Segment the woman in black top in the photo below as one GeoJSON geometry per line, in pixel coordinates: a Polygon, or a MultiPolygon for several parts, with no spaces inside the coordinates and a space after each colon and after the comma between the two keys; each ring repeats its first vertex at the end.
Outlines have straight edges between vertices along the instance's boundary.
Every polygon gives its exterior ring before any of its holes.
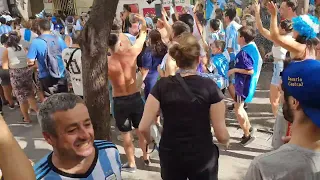
{"type": "Polygon", "coordinates": [[[163,131],[159,149],[161,171],[161,175],[164,180],[198,180],[214,180],[218,178],[218,162],[219,152],[217,146],[213,143],[210,124],[214,127],[216,137],[219,142],[227,146],[229,141],[229,135],[225,123],[225,104],[223,100],[224,96],[215,83],[211,80],[198,76],[196,70],[199,63],[200,50],[200,46],[195,37],[189,33],[184,33],[177,39],[177,43],[170,48],[169,53],[175,59],[180,70],[176,76],[170,76],[159,80],[149,95],[145,106],[145,110],[139,128],[149,144],[152,142],[150,135],[150,127],[161,109],[164,117],[163,131]],[[187,88],[183,88],[184,81],[187,88]]]}

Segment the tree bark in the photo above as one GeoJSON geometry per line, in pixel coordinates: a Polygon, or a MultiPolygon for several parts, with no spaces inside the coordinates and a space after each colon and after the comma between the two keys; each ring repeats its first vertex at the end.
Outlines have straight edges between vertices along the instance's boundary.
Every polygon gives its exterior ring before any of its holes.
{"type": "Polygon", "coordinates": [[[89,111],[90,117],[91,117],[95,133],[95,139],[104,140],[111,140],[110,121],[110,108],[108,86],[108,78],[107,51],[107,42],[111,29],[119,0],[94,0],[93,4],[93,8],[90,14],[90,18],[86,24],[82,32],[81,37],[82,65],[82,71],[84,91],[84,98],[89,111]]]}

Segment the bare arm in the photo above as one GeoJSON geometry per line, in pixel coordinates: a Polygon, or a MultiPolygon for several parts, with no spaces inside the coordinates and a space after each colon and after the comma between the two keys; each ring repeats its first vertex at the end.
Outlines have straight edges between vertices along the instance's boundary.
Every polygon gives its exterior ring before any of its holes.
{"type": "Polygon", "coordinates": [[[162,14],[162,21],[167,32],[167,37],[165,37],[163,38],[170,39],[172,32],[172,27],[167,20],[166,16],[166,12],[164,8],[163,7],[162,14]]]}
{"type": "Polygon", "coordinates": [[[271,40],[271,36],[270,31],[266,29],[263,27],[260,15],[260,4],[256,3],[255,5],[255,9],[256,23],[257,27],[259,31],[266,39],[271,40]]]}
{"type": "Polygon", "coordinates": [[[141,68],[142,80],[144,81],[149,71],[149,69],[143,68],[141,68]]]}
{"type": "Polygon", "coordinates": [[[5,179],[12,180],[35,180],[36,178],[31,164],[27,157],[22,150],[17,142],[14,138],[9,129],[2,116],[0,116],[0,158],[1,156],[0,163],[0,168],[2,172],[5,179]]]}
{"type": "Polygon", "coordinates": [[[223,99],[221,102],[214,104],[211,105],[210,110],[210,116],[213,129],[214,129],[215,135],[219,143],[226,145],[229,143],[229,139],[230,137],[226,126],[225,117],[225,104],[223,99]]]}
{"type": "Polygon", "coordinates": [[[160,109],[160,102],[151,94],[149,94],[145,105],[145,109],[140,123],[139,126],[139,130],[142,134],[148,143],[150,143],[152,140],[150,134],[150,128],[152,124],[157,117],[159,113],[160,109]]]}
{"type": "Polygon", "coordinates": [[[129,49],[129,53],[132,54],[134,55],[132,56],[138,56],[141,52],[143,48],[144,44],[146,40],[147,34],[147,27],[146,22],[143,16],[142,16],[138,14],[136,14],[135,17],[137,18],[141,21],[142,25],[140,31],[139,37],[136,41],[134,45],[129,49]]]}
{"type": "Polygon", "coordinates": [[[243,69],[235,68],[233,69],[235,73],[245,74],[250,75],[254,74],[254,70],[252,69],[253,70],[249,70],[243,69]]]}
{"type": "Polygon", "coordinates": [[[291,53],[295,54],[296,56],[300,56],[305,53],[306,46],[297,42],[296,40],[291,37],[287,36],[284,36],[280,35],[279,30],[277,24],[277,10],[276,5],[272,2],[268,4],[268,9],[271,15],[270,30],[272,41],[278,45],[286,49],[291,53]]]}
{"type": "Polygon", "coordinates": [[[9,64],[8,53],[8,49],[5,49],[4,53],[3,51],[2,67],[2,68],[7,70],[8,68],[9,70],[9,64]]]}
{"type": "Polygon", "coordinates": [[[171,75],[174,76],[176,74],[177,68],[176,62],[173,60],[171,56],[169,56],[166,62],[165,77],[167,77],[171,75]]]}

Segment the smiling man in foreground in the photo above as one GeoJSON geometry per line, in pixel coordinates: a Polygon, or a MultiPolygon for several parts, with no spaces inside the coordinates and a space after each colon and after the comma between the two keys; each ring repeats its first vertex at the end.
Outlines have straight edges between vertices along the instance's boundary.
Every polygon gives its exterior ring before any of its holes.
{"type": "Polygon", "coordinates": [[[44,180],[48,179],[52,180],[81,179],[102,180],[100,179],[121,180],[121,165],[119,153],[116,147],[113,143],[105,141],[94,141],[94,132],[87,108],[81,98],[73,94],[61,93],[63,94],[56,94],[51,96],[41,105],[38,117],[45,140],[53,147],[53,152],[48,155],[38,162],[34,167],[37,180],[44,180]]]}

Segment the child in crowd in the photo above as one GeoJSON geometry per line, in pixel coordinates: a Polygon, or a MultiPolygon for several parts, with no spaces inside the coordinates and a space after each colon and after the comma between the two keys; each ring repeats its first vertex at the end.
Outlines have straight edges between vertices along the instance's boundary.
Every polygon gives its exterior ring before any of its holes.
{"type": "Polygon", "coordinates": [[[217,40],[223,40],[224,38],[223,25],[221,21],[217,19],[212,19],[210,22],[210,29],[211,33],[208,38],[207,43],[208,41],[208,45],[210,45],[216,41],[217,40]]]}
{"type": "Polygon", "coordinates": [[[214,67],[214,73],[217,78],[217,84],[222,90],[223,93],[225,93],[225,91],[228,86],[229,82],[228,75],[230,58],[228,53],[229,52],[225,51],[226,44],[225,42],[220,40],[216,40],[211,45],[210,44],[212,53],[211,57],[211,61],[214,67]]]}
{"type": "Polygon", "coordinates": [[[247,113],[244,108],[244,102],[250,102],[252,99],[256,88],[260,73],[262,63],[262,59],[256,45],[253,41],[256,36],[256,30],[249,26],[239,28],[239,33],[238,42],[241,47],[241,51],[237,54],[236,59],[235,68],[230,70],[228,73],[229,76],[235,74],[235,99],[234,97],[235,105],[235,113],[240,126],[244,132],[244,136],[242,138],[241,144],[246,145],[250,143],[254,140],[253,134],[254,130],[251,126],[247,113]]]}

